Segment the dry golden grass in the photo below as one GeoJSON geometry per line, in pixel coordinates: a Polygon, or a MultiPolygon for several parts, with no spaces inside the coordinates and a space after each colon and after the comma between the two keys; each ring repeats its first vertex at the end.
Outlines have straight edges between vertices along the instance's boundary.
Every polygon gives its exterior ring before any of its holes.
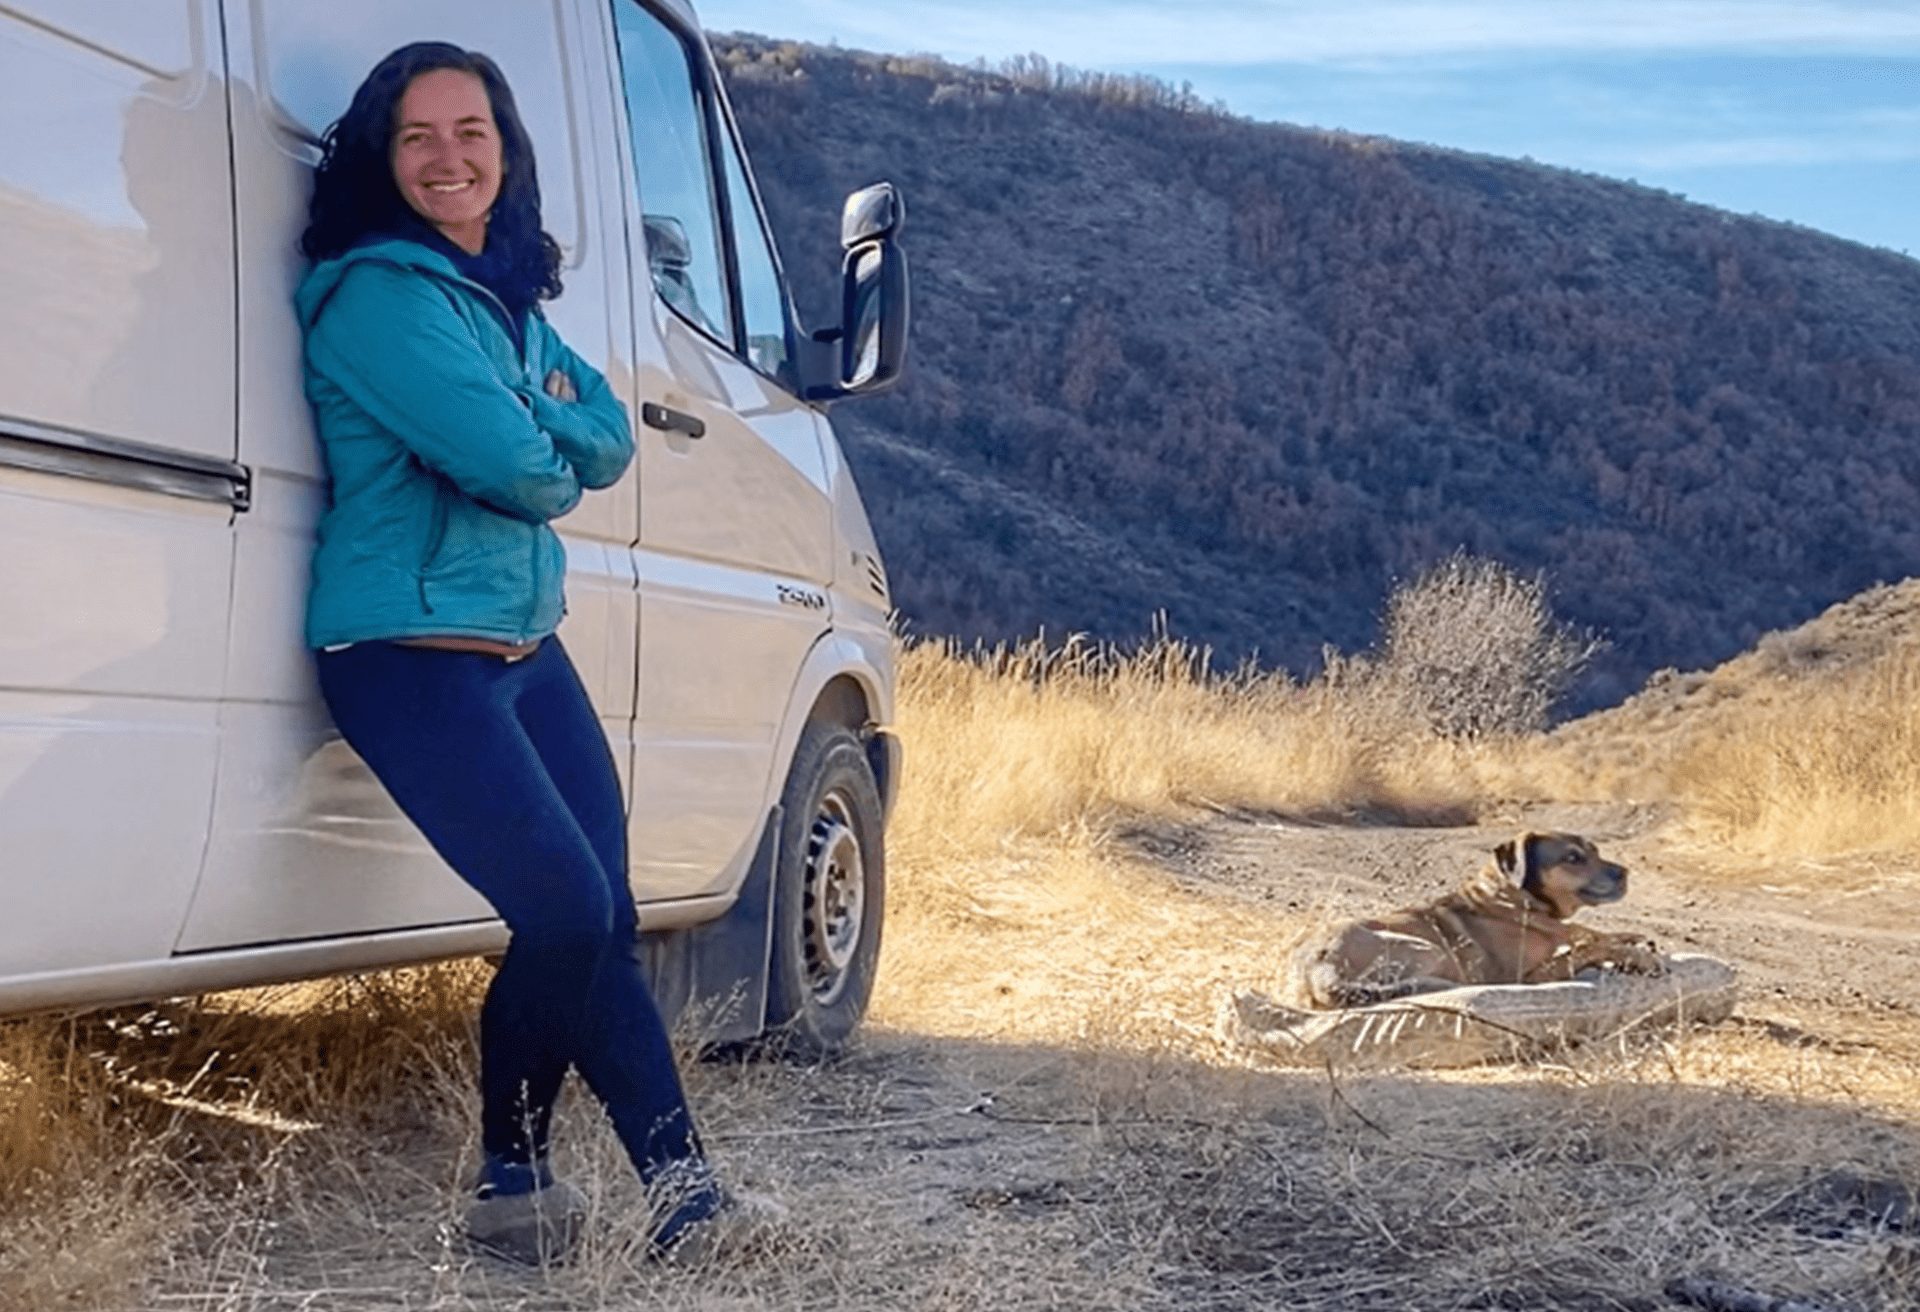
{"type": "Polygon", "coordinates": [[[263,1235],[256,1209],[292,1185],[289,1170],[321,1129],[349,1154],[366,1153],[399,1122],[444,1133],[468,1120],[463,1087],[471,1083],[470,1023],[484,971],[472,962],[316,984],[257,990],[67,1019],[33,1018],[0,1030],[0,1235],[0,1310],[119,1308],[170,1266],[191,1268],[220,1283],[251,1263],[248,1253],[263,1235]]]}
{"type": "Polygon", "coordinates": [[[1110,849],[1117,824],[1223,808],[1324,817],[1359,815],[1465,819],[1476,801],[1464,764],[1477,750],[1409,727],[1392,702],[1337,683],[1300,686],[1281,674],[1208,674],[1203,651],[1166,639],[1130,655],[1076,642],[1051,651],[1036,643],[964,653],[941,642],[912,646],[903,655],[899,720],[910,761],[890,839],[889,965],[874,1018],[927,1032],[982,1034],[986,1017],[1017,1017],[1018,1038],[1060,1040],[1079,1020],[1057,1000],[1099,992],[1113,976],[1133,975],[1190,995],[1192,973],[1138,968],[1186,950],[1221,969],[1223,936],[1259,938],[1261,955],[1271,954],[1274,933],[1229,910],[1169,902],[1164,889],[1129,872],[1110,849]],[[970,936],[980,945],[966,969],[955,970],[954,941],[970,936]]]}
{"type": "Polygon", "coordinates": [[[1897,650],[1865,668],[1819,683],[1805,683],[1735,722],[1690,741],[1668,777],[1672,792],[1707,834],[1752,853],[1775,858],[1836,856],[1878,852],[1920,852],[1920,697],[1920,650],[1897,650]]]}
{"type": "Polygon", "coordinates": [[[890,839],[889,937],[870,1027],[849,1059],[824,1069],[688,1064],[690,1095],[728,1174],[782,1196],[801,1217],[772,1244],[682,1272],[643,1261],[641,1204],[617,1147],[583,1097],[562,1108],[562,1167],[594,1197],[599,1223],[580,1262],[546,1275],[504,1271],[463,1253],[455,1236],[474,1131],[472,1015],[486,969],[468,963],[81,1018],[19,1022],[0,1032],[0,1311],[159,1309],[931,1309],[1058,1307],[1079,1309],[1650,1308],[1665,1277],[1720,1268],[1781,1291],[1831,1294],[1858,1312],[1910,1310],[1920,1293],[1896,1237],[1838,1244],[1766,1219],[1768,1209],[1827,1167],[1920,1177],[1920,1039],[1910,1025],[1815,1009],[1721,1031],[1587,1051],[1554,1066],[1350,1080],[1260,1066],[1212,1037],[1213,1005],[1226,986],[1266,983],[1307,918],[1173,886],[1118,841],[1128,826],[1229,808],[1302,817],[1470,816],[1516,747],[1460,745],[1411,728],[1352,685],[1203,675],[1193,651],[1164,643],[1131,660],[1081,646],[972,654],[923,645],[906,653],[900,715],[910,768],[890,839]]]}
{"type": "Polygon", "coordinates": [[[1114,816],[1210,805],[1332,815],[1370,812],[1459,814],[1470,810],[1474,795],[1456,782],[1459,747],[1409,727],[1392,701],[1334,681],[1300,686],[1282,673],[1208,674],[1205,651],[1168,638],[1130,654],[1076,641],[1051,651],[1037,642],[966,653],[944,643],[909,647],[902,663],[899,725],[915,752],[892,836],[908,853],[977,852],[1011,842],[1099,828],[1114,816]]]}

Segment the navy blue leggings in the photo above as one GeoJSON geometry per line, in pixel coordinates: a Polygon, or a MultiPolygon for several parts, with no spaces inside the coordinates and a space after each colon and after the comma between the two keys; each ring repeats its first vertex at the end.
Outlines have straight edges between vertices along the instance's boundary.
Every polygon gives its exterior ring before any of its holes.
{"type": "Polygon", "coordinates": [[[511,931],[511,942],[484,1002],[480,1018],[483,1145],[491,1160],[522,1164],[545,1160],[553,1105],[570,1064],[600,1100],[644,1181],[674,1162],[702,1158],[669,1043],[639,962],[636,909],[628,881],[624,806],[611,753],[594,709],[558,638],[549,638],[529,657],[510,663],[497,656],[369,642],[317,655],[321,689],[341,733],[448,864],[487,899],[511,931]]]}

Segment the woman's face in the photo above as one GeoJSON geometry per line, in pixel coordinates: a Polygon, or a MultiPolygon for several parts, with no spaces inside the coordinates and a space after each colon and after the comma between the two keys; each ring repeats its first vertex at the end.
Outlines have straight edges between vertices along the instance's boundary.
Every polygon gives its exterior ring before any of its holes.
{"type": "Polygon", "coordinates": [[[485,86],[476,75],[460,70],[442,68],[414,77],[401,98],[391,149],[391,164],[396,187],[411,208],[461,248],[476,254],[485,246],[487,216],[499,195],[503,170],[502,144],[485,86]]]}

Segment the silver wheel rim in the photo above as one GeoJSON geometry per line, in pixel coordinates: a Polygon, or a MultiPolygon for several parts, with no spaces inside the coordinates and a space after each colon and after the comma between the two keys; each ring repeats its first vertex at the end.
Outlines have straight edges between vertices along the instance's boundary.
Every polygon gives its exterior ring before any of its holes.
{"type": "Polygon", "coordinates": [[[809,832],[802,895],[802,948],[809,991],[817,1004],[830,1006],[844,990],[857,952],[864,920],[865,885],[864,855],[852,822],[853,804],[845,792],[835,788],[822,797],[809,832]]]}

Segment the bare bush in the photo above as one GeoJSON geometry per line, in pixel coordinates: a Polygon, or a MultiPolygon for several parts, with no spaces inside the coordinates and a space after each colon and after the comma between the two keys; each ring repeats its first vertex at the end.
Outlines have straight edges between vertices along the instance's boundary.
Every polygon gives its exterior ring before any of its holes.
{"type": "Polygon", "coordinates": [[[1380,691],[1408,715],[1446,737],[1469,738],[1537,732],[1545,726],[1550,710],[1604,643],[1592,634],[1555,619],[1548,604],[1543,576],[1523,576],[1500,562],[1459,553],[1395,589],[1387,602],[1381,650],[1369,667],[1380,691]]]}

